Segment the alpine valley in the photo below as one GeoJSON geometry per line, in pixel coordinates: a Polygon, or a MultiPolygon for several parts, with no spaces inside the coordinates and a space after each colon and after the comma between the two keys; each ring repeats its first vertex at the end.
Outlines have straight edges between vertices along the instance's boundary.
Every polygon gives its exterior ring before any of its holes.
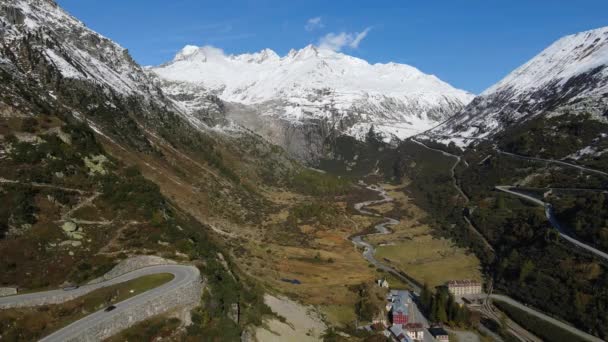
{"type": "Polygon", "coordinates": [[[186,46],[167,64],[142,67],[119,44],[95,32],[51,0],[1,0],[0,9],[0,341],[369,341],[404,340],[407,333],[424,333],[424,341],[599,341],[608,339],[608,27],[565,36],[477,97],[410,66],[396,63],[376,64],[312,44],[281,57],[268,48],[252,54],[229,55],[214,46],[186,46]],[[482,288],[466,298],[452,288],[453,284],[482,288]],[[403,306],[410,324],[396,322],[403,306]]]}

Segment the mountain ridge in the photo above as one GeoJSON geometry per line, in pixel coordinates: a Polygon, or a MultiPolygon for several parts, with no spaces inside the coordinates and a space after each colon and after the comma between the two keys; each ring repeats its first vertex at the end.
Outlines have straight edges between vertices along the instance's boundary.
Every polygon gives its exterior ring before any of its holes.
{"type": "Polygon", "coordinates": [[[608,104],[608,26],[562,37],[524,64],[510,73],[504,78],[483,92],[461,111],[437,127],[430,130],[427,135],[439,139],[445,139],[456,142],[463,146],[476,139],[488,138],[513,125],[533,118],[539,115],[555,116],[571,113],[589,113],[594,120],[608,122],[608,113],[605,108],[608,104]]]}
{"type": "Polygon", "coordinates": [[[183,106],[187,112],[196,114],[205,101],[199,102],[202,96],[215,96],[228,104],[227,117],[265,136],[272,142],[284,147],[293,155],[306,161],[313,161],[326,153],[324,146],[327,141],[342,135],[349,135],[363,141],[372,127],[388,141],[403,139],[432,127],[447,118],[467,104],[474,97],[470,93],[454,88],[433,75],[428,75],[411,66],[397,63],[371,64],[364,60],[341,53],[309,45],[299,50],[293,49],[283,57],[268,48],[258,52],[238,55],[226,55],[222,50],[208,46],[201,47],[187,46],[177,53],[173,60],[160,66],[146,68],[149,72],[156,75],[164,92],[183,106]],[[286,135],[295,130],[300,132],[294,139],[286,135]]]}

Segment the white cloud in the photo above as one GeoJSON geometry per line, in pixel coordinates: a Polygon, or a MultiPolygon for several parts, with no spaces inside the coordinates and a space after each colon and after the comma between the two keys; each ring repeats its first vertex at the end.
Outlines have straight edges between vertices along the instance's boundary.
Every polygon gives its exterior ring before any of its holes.
{"type": "Polygon", "coordinates": [[[351,43],[348,45],[352,48],[353,48],[357,49],[362,40],[366,38],[367,34],[370,32],[371,28],[372,27],[367,27],[363,32],[357,33],[355,37],[351,43]]]}
{"type": "Polygon", "coordinates": [[[344,32],[338,33],[329,33],[325,36],[321,37],[318,44],[320,48],[325,49],[329,49],[335,51],[340,51],[345,47],[349,47],[353,49],[358,48],[360,44],[366,37],[372,28],[370,26],[361,32],[351,33],[344,32]]]}
{"type": "Polygon", "coordinates": [[[307,24],[306,22],[305,29],[308,31],[314,31],[312,30],[323,28],[324,26],[323,21],[322,23],[322,19],[319,15],[319,17],[316,17],[308,19],[307,24]]]}

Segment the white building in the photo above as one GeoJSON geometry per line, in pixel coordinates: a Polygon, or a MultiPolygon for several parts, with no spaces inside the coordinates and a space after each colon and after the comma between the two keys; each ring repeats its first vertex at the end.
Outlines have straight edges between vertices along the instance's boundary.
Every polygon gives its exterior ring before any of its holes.
{"type": "Polygon", "coordinates": [[[405,329],[407,333],[407,334],[412,340],[419,341],[423,341],[424,339],[424,326],[420,323],[409,323],[405,325],[405,329]]]}
{"type": "Polygon", "coordinates": [[[473,280],[454,280],[446,282],[448,289],[453,295],[458,297],[461,296],[480,294],[482,293],[482,285],[480,282],[473,280]]]}
{"type": "Polygon", "coordinates": [[[387,280],[385,279],[378,279],[377,281],[377,285],[383,288],[389,288],[389,284],[387,280]]]}

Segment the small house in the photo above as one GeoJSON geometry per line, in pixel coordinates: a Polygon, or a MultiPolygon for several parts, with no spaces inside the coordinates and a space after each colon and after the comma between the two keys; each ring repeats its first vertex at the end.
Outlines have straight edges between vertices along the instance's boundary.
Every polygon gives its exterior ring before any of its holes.
{"type": "Polygon", "coordinates": [[[413,342],[411,337],[399,326],[393,325],[393,326],[389,328],[389,330],[392,336],[396,341],[401,342],[413,342]]]}
{"type": "Polygon", "coordinates": [[[433,327],[428,329],[429,333],[433,336],[436,341],[441,342],[449,342],[449,335],[443,328],[439,327],[433,327]]]}
{"type": "Polygon", "coordinates": [[[422,324],[420,323],[409,323],[405,325],[405,330],[410,338],[417,341],[421,341],[424,340],[424,328],[422,324]]]}

